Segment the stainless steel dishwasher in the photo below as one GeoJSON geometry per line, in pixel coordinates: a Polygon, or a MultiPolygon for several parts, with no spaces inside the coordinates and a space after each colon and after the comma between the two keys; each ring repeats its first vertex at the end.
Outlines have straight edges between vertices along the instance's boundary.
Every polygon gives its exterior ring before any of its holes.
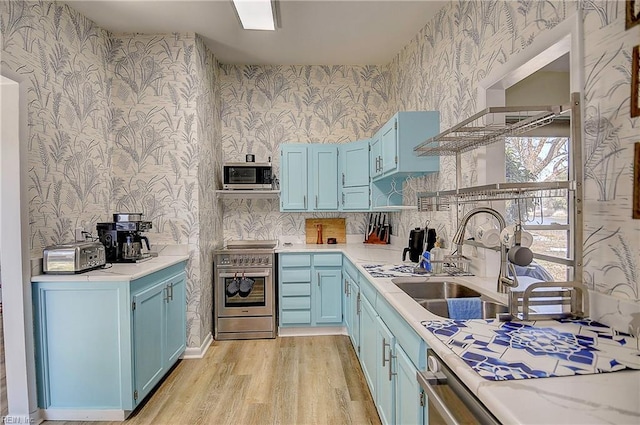
{"type": "Polygon", "coordinates": [[[427,353],[429,371],[418,371],[417,376],[418,382],[426,394],[428,403],[428,424],[432,425],[493,424],[501,424],[431,349],[427,353]]]}

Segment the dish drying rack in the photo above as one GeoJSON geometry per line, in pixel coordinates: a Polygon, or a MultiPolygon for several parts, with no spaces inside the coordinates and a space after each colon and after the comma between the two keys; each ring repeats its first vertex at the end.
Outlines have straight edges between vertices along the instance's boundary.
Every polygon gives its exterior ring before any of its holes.
{"type": "Polygon", "coordinates": [[[563,318],[584,318],[589,316],[589,300],[588,289],[580,282],[538,282],[528,285],[525,289],[518,290],[519,285],[514,266],[510,265],[516,286],[515,288],[509,288],[508,295],[508,303],[509,313],[500,316],[500,320],[543,320],[563,318]],[[567,311],[564,306],[569,306],[567,311]]]}
{"type": "Polygon", "coordinates": [[[456,156],[456,188],[452,190],[417,193],[418,211],[449,211],[452,205],[509,200],[523,200],[553,197],[567,197],[571,206],[569,213],[569,227],[572,237],[569,241],[568,258],[559,258],[535,252],[533,257],[570,266],[572,273],[567,282],[542,282],[531,285],[524,289],[517,287],[509,288],[509,310],[511,316],[527,320],[532,317],[541,318],[584,317],[588,316],[588,289],[579,281],[583,274],[583,191],[581,108],[581,93],[572,93],[568,104],[555,106],[489,107],[416,146],[413,152],[419,156],[456,156]],[[568,150],[569,177],[567,181],[512,183],[498,183],[464,188],[460,188],[462,164],[461,157],[463,153],[498,142],[504,143],[505,138],[519,136],[555,122],[570,123],[570,136],[568,150]],[[548,311],[561,309],[561,313],[548,311]]]}

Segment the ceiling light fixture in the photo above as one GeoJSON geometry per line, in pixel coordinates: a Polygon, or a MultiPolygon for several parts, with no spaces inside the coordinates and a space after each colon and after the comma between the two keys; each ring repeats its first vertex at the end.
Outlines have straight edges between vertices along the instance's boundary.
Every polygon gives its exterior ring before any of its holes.
{"type": "Polygon", "coordinates": [[[241,23],[242,27],[246,30],[275,30],[275,24],[274,13],[271,0],[232,0],[241,23]]]}

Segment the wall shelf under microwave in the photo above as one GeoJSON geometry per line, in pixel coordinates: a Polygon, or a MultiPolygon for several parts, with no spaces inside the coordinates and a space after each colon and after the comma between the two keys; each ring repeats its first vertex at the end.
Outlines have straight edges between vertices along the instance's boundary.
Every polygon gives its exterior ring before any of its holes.
{"type": "Polygon", "coordinates": [[[217,199],[274,199],[279,197],[280,190],[215,190],[217,199]]]}

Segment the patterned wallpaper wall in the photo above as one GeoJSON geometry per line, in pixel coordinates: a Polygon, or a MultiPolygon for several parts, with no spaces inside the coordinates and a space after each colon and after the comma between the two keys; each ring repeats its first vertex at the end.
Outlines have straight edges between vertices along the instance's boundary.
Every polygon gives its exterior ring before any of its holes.
{"type": "MultiPolygon", "coordinates": [[[[640,300],[640,221],[631,219],[632,162],[632,144],[638,140],[638,118],[629,119],[630,73],[630,51],[639,39],[640,28],[624,31],[624,3],[616,1],[583,1],[585,44],[585,137],[584,146],[586,189],[584,244],[585,281],[597,291],[625,299],[640,300]]],[[[477,83],[489,74],[494,67],[507,61],[509,57],[525,48],[540,34],[575,13],[579,3],[571,1],[543,2],[517,1],[482,1],[478,2],[452,2],[441,10],[392,61],[393,86],[392,91],[397,109],[436,109],[441,111],[441,127],[445,128],[474,113],[477,83]]],[[[426,182],[413,182],[412,187],[441,188],[455,188],[453,159],[441,158],[441,179],[431,179],[426,182]]],[[[402,213],[400,220],[406,228],[421,218],[453,223],[446,213],[402,213]]],[[[463,175],[466,184],[472,183],[476,177],[468,172],[476,167],[464,166],[463,175]]],[[[467,162],[475,162],[468,154],[467,162]]]]}
{"type": "MultiPolygon", "coordinates": [[[[221,112],[222,139],[225,161],[243,161],[246,153],[256,154],[256,161],[267,161],[270,156],[274,164],[274,172],[279,175],[279,147],[281,143],[342,143],[371,137],[375,131],[393,115],[389,106],[389,91],[391,76],[387,67],[369,66],[249,66],[221,65],[221,112]]],[[[224,240],[245,238],[254,239],[273,239],[283,235],[299,235],[304,238],[305,217],[346,217],[347,234],[364,233],[365,215],[354,213],[322,213],[318,214],[280,213],[278,200],[224,200],[224,240]]]]}
{"type": "Polygon", "coordinates": [[[0,2],[0,21],[3,34],[2,63],[16,72],[27,75],[29,80],[29,183],[32,257],[41,257],[43,246],[72,240],[77,225],[94,232],[96,222],[110,220],[114,211],[141,211],[154,227],[149,235],[152,245],[186,245],[189,252],[187,295],[188,305],[188,346],[198,346],[211,328],[211,250],[222,242],[220,212],[208,190],[216,176],[215,170],[220,161],[219,122],[216,106],[217,66],[215,59],[198,36],[191,34],[147,35],[132,34],[114,35],[104,31],[68,6],[56,2],[0,2]]]}

